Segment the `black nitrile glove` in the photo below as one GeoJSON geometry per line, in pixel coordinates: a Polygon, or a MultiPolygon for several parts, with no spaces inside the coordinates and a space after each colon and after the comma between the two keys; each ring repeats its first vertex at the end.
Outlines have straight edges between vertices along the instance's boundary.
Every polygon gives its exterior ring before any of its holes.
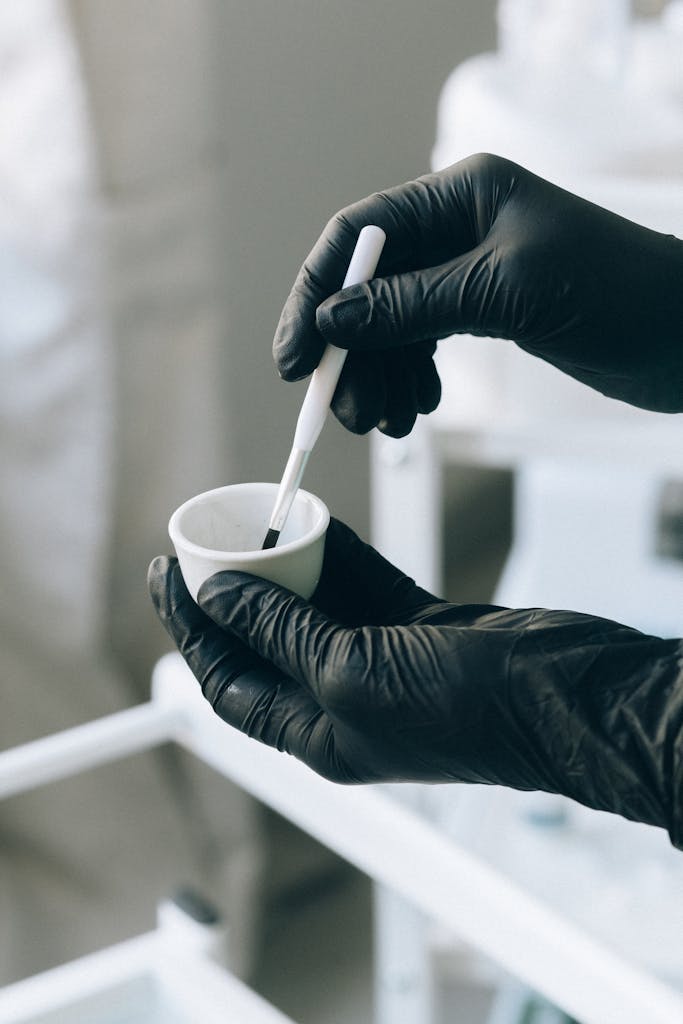
{"type": "Polygon", "coordinates": [[[674,843],[683,849],[683,677],[681,671],[681,641],[654,638],[605,619],[566,611],[516,610],[480,605],[452,605],[422,590],[342,524],[333,520],[328,532],[322,578],[312,604],[257,577],[235,572],[219,572],[200,587],[199,607],[190,599],[175,559],[157,558],[150,567],[150,591],[159,615],[217,713],[231,725],[254,738],[296,756],[320,774],[336,782],[414,781],[495,783],[518,789],[562,793],[586,805],[667,828],[674,843]]]}
{"type": "Polygon", "coordinates": [[[436,340],[459,333],[508,339],[605,395],[651,410],[683,412],[683,242],[632,223],[559,188],[503,158],[480,155],[355,203],[333,217],[302,267],[283,310],[274,341],[274,357],[284,380],[300,379],[315,369],[327,341],[350,350],[332,405],[336,416],[350,430],[362,433],[377,425],[387,434],[401,437],[412,429],[417,413],[430,413],[440,401],[440,385],[432,359],[436,340]],[[375,280],[338,292],[360,229],[373,222],[388,234],[375,280]]]}

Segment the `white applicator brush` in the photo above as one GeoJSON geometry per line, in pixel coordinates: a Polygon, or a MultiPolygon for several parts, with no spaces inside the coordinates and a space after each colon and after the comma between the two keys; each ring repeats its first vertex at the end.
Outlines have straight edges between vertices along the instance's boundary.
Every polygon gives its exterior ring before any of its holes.
{"type": "MultiPolygon", "coordinates": [[[[328,343],[318,366],[314,371],[299,414],[292,449],[280,484],[263,549],[274,547],[284,526],[295,495],[299,487],[308,458],[322,429],[348,351],[346,351],[328,343]]],[[[369,225],[360,231],[343,284],[342,289],[370,280],[374,275],[386,237],[384,231],[377,226],[369,225]]]]}

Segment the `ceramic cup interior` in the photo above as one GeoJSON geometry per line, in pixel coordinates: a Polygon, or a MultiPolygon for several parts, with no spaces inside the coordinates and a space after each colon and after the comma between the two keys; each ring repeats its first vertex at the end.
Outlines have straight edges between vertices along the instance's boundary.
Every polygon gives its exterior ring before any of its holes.
{"type": "Polygon", "coordinates": [[[308,598],[317,584],[321,570],[325,535],[329,521],[329,511],[320,499],[306,491],[298,491],[276,547],[263,551],[262,547],[279,485],[272,483],[244,483],[225,486],[196,496],[178,508],[170,519],[169,530],[186,584],[195,601],[201,583],[212,574],[223,569],[237,569],[259,575],[287,587],[308,598]]]}

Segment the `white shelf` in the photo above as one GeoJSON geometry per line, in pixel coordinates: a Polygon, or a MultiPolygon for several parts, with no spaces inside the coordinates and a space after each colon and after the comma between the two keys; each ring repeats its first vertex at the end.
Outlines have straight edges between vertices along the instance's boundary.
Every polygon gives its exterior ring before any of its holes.
{"type": "Polygon", "coordinates": [[[223,968],[171,939],[163,928],[9,986],[0,991],[0,1024],[293,1024],[290,1020],[223,968]]]}
{"type": "MultiPolygon", "coordinates": [[[[154,676],[152,701],[132,722],[144,718],[149,745],[173,739],[306,831],[461,938],[586,1024],[678,1024],[683,1020],[683,996],[571,922],[446,835],[414,811],[398,803],[381,787],[341,787],[325,781],[299,762],[246,738],[220,721],[202,697],[197,684],[178,655],[169,655],[158,664],[154,676]]],[[[140,967],[152,965],[152,978],[161,978],[157,939],[147,936],[88,960],[89,968],[101,967],[100,983],[96,970],[83,970],[83,962],[58,969],[65,984],[55,987],[54,972],[0,992],[0,1024],[66,1024],[68,1017],[26,1016],[33,1006],[48,1015],[60,990],[74,998],[102,998],[103,1013],[110,1013],[107,1001],[123,980],[141,991],[140,967]],[[128,971],[132,963],[137,963],[135,976],[128,971]]],[[[282,1015],[249,997],[225,972],[196,956],[197,965],[185,957],[182,971],[162,972],[165,991],[178,1007],[179,1019],[212,1024],[208,1002],[228,987],[234,1000],[244,997],[247,1015],[234,1020],[283,1021],[282,1015]],[[182,1017],[182,1013],[199,1012],[183,1005],[186,978],[194,979],[187,991],[202,992],[209,1000],[199,1017],[182,1017]]],[[[61,750],[66,762],[72,737],[84,746],[83,726],[0,755],[0,781],[5,778],[9,764],[15,793],[38,783],[62,775],[53,751],[61,750]]],[[[109,744],[122,752],[120,715],[92,723],[99,742],[89,747],[93,765],[106,758],[109,744]]],[[[88,1024],[113,1021],[116,1017],[88,1017],[88,1024]]]]}

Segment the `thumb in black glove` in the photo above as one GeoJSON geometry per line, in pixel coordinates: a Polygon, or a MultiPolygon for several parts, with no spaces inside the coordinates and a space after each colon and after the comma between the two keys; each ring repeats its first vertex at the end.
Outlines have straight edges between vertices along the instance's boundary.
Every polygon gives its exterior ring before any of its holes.
{"type": "Polygon", "coordinates": [[[674,843],[683,847],[681,796],[683,789],[683,690],[680,667],[681,642],[658,639],[603,619],[577,613],[449,604],[423,591],[342,524],[332,520],[328,533],[322,578],[312,604],[259,578],[236,572],[219,572],[201,586],[198,608],[186,591],[176,560],[159,558],[150,566],[150,589],[157,611],[216,712],[231,725],[262,742],[298,757],[319,773],[336,782],[412,781],[497,783],[519,789],[562,793],[587,805],[668,828],[674,843]]]}
{"type": "Polygon", "coordinates": [[[381,192],[345,208],[330,221],[303,266],[283,310],[274,341],[274,360],[283,379],[293,381],[309,374],[317,364],[327,341],[350,350],[332,405],[339,420],[352,431],[364,432],[375,426],[394,437],[409,433],[418,413],[430,413],[440,401],[440,385],[432,358],[437,340],[457,333],[506,338],[605,395],[651,410],[683,412],[683,242],[632,223],[559,188],[507,160],[481,154],[462,161],[445,170],[381,192]],[[338,292],[360,228],[374,222],[385,230],[387,239],[375,280],[338,292]]]}

